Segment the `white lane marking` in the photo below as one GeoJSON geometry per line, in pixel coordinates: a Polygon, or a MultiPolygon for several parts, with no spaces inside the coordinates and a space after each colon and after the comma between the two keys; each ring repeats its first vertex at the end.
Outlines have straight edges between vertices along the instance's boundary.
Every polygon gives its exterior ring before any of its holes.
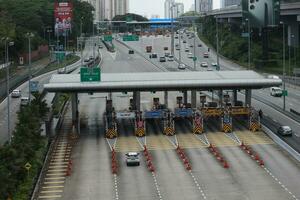
{"type": "Polygon", "coordinates": [[[118,183],[117,176],[118,175],[114,174],[114,178],[115,190],[115,200],[119,200],[118,186],[118,183]]]}
{"type": "MultiPolygon", "coordinates": [[[[144,150],[144,144],[142,144],[142,143],[138,137],[136,135],[136,138],[142,150],[143,148],[144,150]]],[[[147,137],[145,136],[144,136],[145,138],[147,137]]]]}
{"type": "Polygon", "coordinates": [[[280,180],[279,182],[279,179],[274,176],[270,171],[270,170],[265,167],[262,168],[278,183],[286,192],[292,196],[294,200],[300,200],[290,191],[289,190],[280,180]]]}
{"type": "Polygon", "coordinates": [[[150,172],[152,173],[152,175],[156,189],[159,199],[159,200],[163,200],[162,195],[161,197],[161,192],[158,184],[156,176],[154,172],[150,172]]]}
{"type": "Polygon", "coordinates": [[[297,137],[300,137],[298,134],[293,134],[297,137]]]}
{"type": "Polygon", "coordinates": [[[198,182],[198,181],[194,175],[193,174],[191,170],[189,172],[194,181],[194,182],[201,194],[203,198],[203,199],[207,199],[207,198],[203,190],[198,182]]]}

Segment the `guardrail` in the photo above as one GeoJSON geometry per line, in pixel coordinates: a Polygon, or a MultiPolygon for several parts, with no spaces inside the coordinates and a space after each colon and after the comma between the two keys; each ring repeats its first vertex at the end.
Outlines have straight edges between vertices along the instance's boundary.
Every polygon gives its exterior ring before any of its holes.
{"type": "Polygon", "coordinates": [[[294,149],[281,139],[268,128],[264,125],[262,125],[262,130],[271,138],[281,147],[285,150],[294,158],[298,161],[300,162],[300,154],[296,151],[294,149]]]}

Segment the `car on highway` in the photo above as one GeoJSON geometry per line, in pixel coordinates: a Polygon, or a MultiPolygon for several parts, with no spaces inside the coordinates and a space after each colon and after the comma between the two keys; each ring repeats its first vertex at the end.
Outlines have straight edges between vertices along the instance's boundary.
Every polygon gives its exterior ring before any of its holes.
{"type": "Polygon", "coordinates": [[[280,126],[277,131],[277,133],[281,135],[282,136],[292,136],[292,129],[288,126],[280,126]]]}
{"type": "Polygon", "coordinates": [[[198,44],[198,47],[202,47],[202,44],[198,44]]]}
{"type": "Polygon", "coordinates": [[[183,43],[187,43],[186,40],[183,40],[183,43]]]}
{"type": "Polygon", "coordinates": [[[126,156],[126,162],[127,166],[139,166],[140,164],[139,153],[137,152],[129,152],[125,154],[126,156]]]}
{"type": "Polygon", "coordinates": [[[212,68],[213,67],[217,67],[219,65],[216,63],[211,63],[212,68]]]}
{"type": "Polygon", "coordinates": [[[134,50],[131,49],[127,52],[130,54],[134,54],[134,50]]]}
{"type": "Polygon", "coordinates": [[[283,90],[279,87],[271,87],[270,90],[270,95],[276,97],[281,97],[283,94],[283,90]]]}
{"type": "Polygon", "coordinates": [[[168,61],[174,61],[174,56],[173,55],[169,55],[168,57],[168,61]]]}
{"type": "Polygon", "coordinates": [[[185,64],[182,63],[178,65],[178,69],[182,70],[186,69],[186,68],[185,64]]]}
{"type": "Polygon", "coordinates": [[[193,44],[189,45],[190,48],[191,46],[191,48],[195,46],[191,45],[193,44]]]}
{"type": "Polygon", "coordinates": [[[209,55],[206,51],[203,55],[204,58],[209,58],[209,55]]]}
{"type": "Polygon", "coordinates": [[[208,67],[208,66],[207,62],[201,62],[200,66],[201,64],[201,67],[208,67]]]}
{"type": "Polygon", "coordinates": [[[162,56],[159,58],[159,62],[166,62],[166,60],[165,56],[162,56]]]}
{"type": "Polygon", "coordinates": [[[17,98],[21,97],[21,90],[16,89],[12,91],[11,96],[13,98],[17,98]]]}
{"type": "Polygon", "coordinates": [[[89,58],[85,58],[84,61],[86,63],[87,63],[91,60],[89,58]]]}
{"type": "Polygon", "coordinates": [[[175,39],[178,39],[180,37],[176,36],[175,35],[175,39]]]}
{"type": "Polygon", "coordinates": [[[158,57],[156,53],[153,53],[149,55],[149,58],[157,58],[158,57]]]}
{"type": "Polygon", "coordinates": [[[188,47],[186,47],[185,50],[185,52],[189,52],[190,51],[188,47]]]}
{"type": "Polygon", "coordinates": [[[192,53],[188,53],[187,57],[189,58],[193,58],[193,54],[192,53]]]}
{"type": "Polygon", "coordinates": [[[176,50],[180,50],[180,47],[176,47],[176,50]]]}
{"type": "Polygon", "coordinates": [[[170,52],[165,52],[164,56],[165,54],[165,57],[168,57],[170,54],[170,52]]]}
{"type": "Polygon", "coordinates": [[[168,50],[168,47],[164,47],[164,50],[168,50]]]}
{"type": "Polygon", "coordinates": [[[98,46],[99,49],[103,49],[103,46],[101,45],[98,46]]]}
{"type": "Polygon", "coordinates": [[[21,107],[29,105],[29,97],[21,97],[20,105],[21,107]]]}

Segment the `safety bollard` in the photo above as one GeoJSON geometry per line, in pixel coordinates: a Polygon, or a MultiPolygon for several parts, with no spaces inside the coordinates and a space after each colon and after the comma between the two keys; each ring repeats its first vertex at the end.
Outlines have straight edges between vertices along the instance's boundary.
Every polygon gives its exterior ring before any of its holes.
{"type": "Polygon", "coordinates": [[[191,168],[191,166],[188,162],[188,164],[186,164],[186,170],[189,170],[190,172],[191,168]]]}
{"type": "Polygon", "coordinates": [[[223,165],[224,168],[229,168],[229,166],[226,160],[225,162],[224,160],[223,165]]]}

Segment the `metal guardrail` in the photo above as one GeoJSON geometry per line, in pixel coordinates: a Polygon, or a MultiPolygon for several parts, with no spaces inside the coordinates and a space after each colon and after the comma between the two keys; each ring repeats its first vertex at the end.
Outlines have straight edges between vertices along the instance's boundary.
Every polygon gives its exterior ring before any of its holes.
{"type": "Polygon", "coordinates": [[[298,161],[300,162],[300,154],[296,151],[294,149],[281,139],[268,128],[264,125],[262,125],[262,130],[271,138],[281,147],[285,150],[294,158],[298,161]]]}

